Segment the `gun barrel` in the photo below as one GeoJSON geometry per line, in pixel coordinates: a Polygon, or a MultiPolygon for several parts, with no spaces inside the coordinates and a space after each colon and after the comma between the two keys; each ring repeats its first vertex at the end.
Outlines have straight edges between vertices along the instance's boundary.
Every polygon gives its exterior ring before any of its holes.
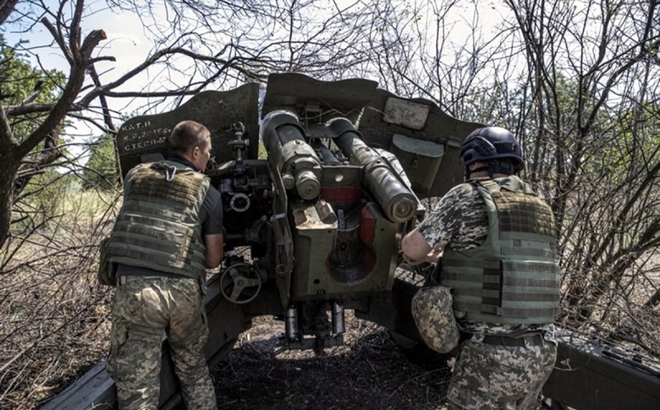
{"type": "Polygon", "coordinates": [[[281,173],[285,188],[289,190],[295,189],[299,196],[307,201],[318,197],[321,187],[320,180],[321,168],[320,161],[313,148],[305,141],[304,132],[296,117],[290,113],[283,111],[275,111],[267,115],[262,125],[262,137],[269,154],[269,160],[281,173]]]}
{"type": "Polygon", "coordinates": [[[378,153],[363,141],[361,135],[348,120],[341,118],[336,118],[327,125],[338,136],[333,140],[337,146],[352,164],[362,166],[364,170],[364,186],[372,194],[387,216],[391,221],[399,223],[407,221],[413,217],[417,209],[417,199],[413,192],[405,185],[401,181],[378,153]]]}

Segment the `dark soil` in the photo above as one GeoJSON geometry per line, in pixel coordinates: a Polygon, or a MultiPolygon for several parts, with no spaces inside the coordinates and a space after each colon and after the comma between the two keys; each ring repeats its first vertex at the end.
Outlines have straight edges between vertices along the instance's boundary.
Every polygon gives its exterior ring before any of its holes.
{"type": "Polygon", "coordinates": [[[346,318],[347,331],[342,346],[325,349],[324,355],[320,356],[311,351],[299,351],[287,350],[281,347],[279,337],[283,330],[282,323],[267,317],[255,319],[251,329],[243,334],[229,357],[212,370],[220,409],[227,410],[260,409],[324,410],[379,409],[444,409],[447,388],[451,373],[451,360],[438,356],[423,363],[413,363],[399,350],[387,330],[374,324],[351,317],[346,318]]]}

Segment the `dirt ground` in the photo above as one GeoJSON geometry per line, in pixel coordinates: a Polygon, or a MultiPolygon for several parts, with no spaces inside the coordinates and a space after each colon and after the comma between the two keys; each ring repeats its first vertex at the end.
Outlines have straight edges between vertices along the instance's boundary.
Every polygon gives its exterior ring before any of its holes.
{"type": "Polygon", "coordinates": [[[326,349],[324,356],[318,356],[312,351],[287,351],[280,346],[279,337],[284,331],[283,324],[269,317],[256,318],[250,330],[242,334],[232,353],[211,371],[215,380],[219,410],[245,410],[249,409],[268,410],[282,409],[301,410],[309,409],[320,410],[386,409],[407,410],[443,409],[453,360],[441,357],[421,363],[413,363],[399,350],[386,329],[369,322],[347,315],[344,345],[326,349]]]}

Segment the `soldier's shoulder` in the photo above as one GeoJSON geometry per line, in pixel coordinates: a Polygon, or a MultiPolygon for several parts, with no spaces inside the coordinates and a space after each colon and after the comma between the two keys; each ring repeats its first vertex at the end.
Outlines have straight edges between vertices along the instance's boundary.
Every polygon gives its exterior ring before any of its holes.
{"type": "Polygon", "coordinates": [[[207,191],[205,200],[210,202],[210,204],[215,205],[221,198],[221,193],[214,186],[210,185],[207,191]]]}
{"type": "Polygon", "coordinates": [[[447,193],[446,198],[454,202],[459,202],[463,201],[468,200],[478,194],[476,187],[472,184],[468,183],[462,183],[455,186],[447,193]]]}
{"type": "Polygon", "coordinates": [[[128,171],[125,177],[125,181],[126,180],[130,179],[135,176],[136,173],[145,168],[145,163],[141,163],[132,168],[128,171]]]}

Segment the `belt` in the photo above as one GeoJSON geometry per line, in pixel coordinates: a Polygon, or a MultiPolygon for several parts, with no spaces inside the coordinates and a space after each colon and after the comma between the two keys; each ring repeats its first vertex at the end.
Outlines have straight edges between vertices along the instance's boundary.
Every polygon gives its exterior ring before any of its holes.
{"type": "Polygon", "coordinates": [[[485,344],[501,346],[516,347],[525,347],[526,345],[525,340],[527,340],[527,344],[533,346],[539,346],[543,344],[543,339],[542,335],[537,333],[532,336],[510,337],[502,335],[503,336],[488,335],[484,336],[482,342],[485,344]]]}
{"type": "Polygon", "coordinates": [[[116,281],[118,285],[122,285],[128,282],[129,282],[140,279],[145,280],[157,280],[163,278],[167,276],[147,275],[121,275],[116,281]]]}

